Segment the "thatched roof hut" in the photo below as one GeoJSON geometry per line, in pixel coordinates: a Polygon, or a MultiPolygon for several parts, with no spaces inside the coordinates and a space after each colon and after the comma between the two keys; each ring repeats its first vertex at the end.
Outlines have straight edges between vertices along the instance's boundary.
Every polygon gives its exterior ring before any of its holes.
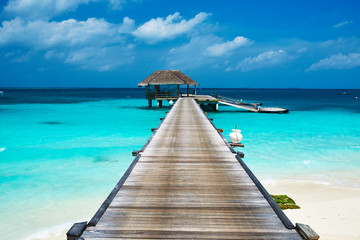
{"type": "Polygon", "coordinates": [[[192,79],[188,76],[178,70],[157,70],[145,79],[138,84],[139,87],[146,87],[145,94],[146,100],[147,98],[149,102],[149,106],[152,106],[152,100],[154,99],[158,101],[158,106],[162,106],[162,100],[168,100],[168,101],[177,99],[184,94],[179,87],[185,85],[186,87],[186,91],[185,93],[188,97],[190,93],[189,86],[195,86],[192,94],[196,94],[196,88],[199,84],[192,79]]]}
{"type": "Polygon", "coordinates": [[[196,82],[188,76],[178,70],[157,70],[152,74],[138,84],[139,87],[147,86],[152,85],[192,85],[196,86],[200,85],[200,84],[196,82]]]}

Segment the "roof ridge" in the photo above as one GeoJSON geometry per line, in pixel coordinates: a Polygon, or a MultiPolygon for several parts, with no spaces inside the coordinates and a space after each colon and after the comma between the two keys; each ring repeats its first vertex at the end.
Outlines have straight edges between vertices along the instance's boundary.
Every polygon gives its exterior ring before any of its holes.
{"type": "Polygon", "coordinates": [[[177,78],[184,82],[186,85],[187,82],[178,76],[176,76],[178,75],[173,72],[177,71],[179,70],[164,70],[166,71],[170,71],[172,75],[173,75],[177,78]]]}
{"type": "Polygon", "coordinates": [[[191,84],[191,82],[193,82],[197,83],[187,75],[182,72],[178,70],[173,70],[174,75],[178,76],[180,79],[180,76],[185,78],[186,79],[181,78],[182,80],[187,85],[191,84]]]}
{"type": "Polygon", "coordinates": [[[165,85],[169,84],[178,85],[200,85],[192,79],[190,77],[183,73],[179,70],[157,70],[154,72],[149,76],[138,84],[139,87],[143,86],[154,85],[165,85]]]}
{"type": "MultiPolygon", "coordinates": [[[[163,73],[164,72],[160,70],[156,70],[160,72],[159,73],[152,77],[148,82],[149,83],[157,77],[163,73]]],[[[153,72],[156,73],[156,72],[157,71],[153,72]]]]}

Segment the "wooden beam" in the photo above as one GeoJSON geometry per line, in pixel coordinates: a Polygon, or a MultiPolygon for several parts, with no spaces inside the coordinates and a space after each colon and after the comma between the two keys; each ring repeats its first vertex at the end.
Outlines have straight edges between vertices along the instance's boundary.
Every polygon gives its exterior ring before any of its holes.
{"type": "Polygon", "coordinates": [[[80,236],[82,235],[86,228],[87,224],[87,222],[80,222],[78,223],[74,223],[72,227],[70,229],[66,234],[67,236],[67,240],[79,240],[80,236]]]}
{"type": "Polygon", "coordinates": [[[133,152],[132,150],[132,156],[136,156],[142,151],[138,150],[134,150],[133,152]]]}
{"type": "Polygon", "coordinates": [[[243,152],[237,151],[237,154],[240,158],[244,158],[245,154],[243,152]]]}
{"type": "Polygon", "coordinates": [[[231,147],[244,147],[244,144],[240,143],[233,143],[231,142],[229,143],[231,147]]]}
{"type": "Polygon", "coordinates": [[[318,234],[308,225],[299,223],[296,223],[296,230],[303,236],[305,240],[316,240],[320,238],[318,234]]]}

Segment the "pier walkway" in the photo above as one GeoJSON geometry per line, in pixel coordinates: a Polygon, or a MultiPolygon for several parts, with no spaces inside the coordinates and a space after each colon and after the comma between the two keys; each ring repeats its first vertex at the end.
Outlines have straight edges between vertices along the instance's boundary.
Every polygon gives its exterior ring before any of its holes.
{"type": "Polygon", "coordinates": [[[288,113],[289,111],[290,110],[278,107],[259,107],[263,104],[261,103],[248,103],[240,101],[239,100],[221,96],[217,95],[216,94],[216,99],[217,97],[219,103],[225,105],[231,106],[237,108],[242,109],[253,112],[262,113],[288,113]]]}
{"type": "Polygon", "coordinates": [[[219,103],[225,105],[231,106],[237,108],[243,109],[248,111],[262,113],[286,113],[290,111],[287,109],[276,107],[262,107],[258,108],[247,104],[231,103],[226,101],[220,100],[219,99],[219,103]]]}
{"type": "Polygon", "coordinates": [[[148,142],[139,153],[128,170],[90,222],[75,224],[68,233],[68,239],[88,239],[209,239],[303,239],[280,209],[240,158],[205,115],[193,98],[179,98],[159,127],[154,132],[148,142]],[[72,235],[78,231],[79,236],[72,235]]]}

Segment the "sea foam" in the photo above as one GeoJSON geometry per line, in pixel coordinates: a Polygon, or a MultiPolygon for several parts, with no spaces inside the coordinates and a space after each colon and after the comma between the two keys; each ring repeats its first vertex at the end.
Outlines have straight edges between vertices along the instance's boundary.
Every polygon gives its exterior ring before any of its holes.
{"type": "Polygon", "coordinates": [[[50,239],[59,238],[60,240],[61,236],[64,238],[65,238],[65,234],[67,230],[71,227],[73,223],[71,222],[66,222],[68,223],[63,223],[58,225],[50,226],[46,228],[43,228],[38,231],[23,238],[20,240],[29,240],[46,239],[50,239]]]}

